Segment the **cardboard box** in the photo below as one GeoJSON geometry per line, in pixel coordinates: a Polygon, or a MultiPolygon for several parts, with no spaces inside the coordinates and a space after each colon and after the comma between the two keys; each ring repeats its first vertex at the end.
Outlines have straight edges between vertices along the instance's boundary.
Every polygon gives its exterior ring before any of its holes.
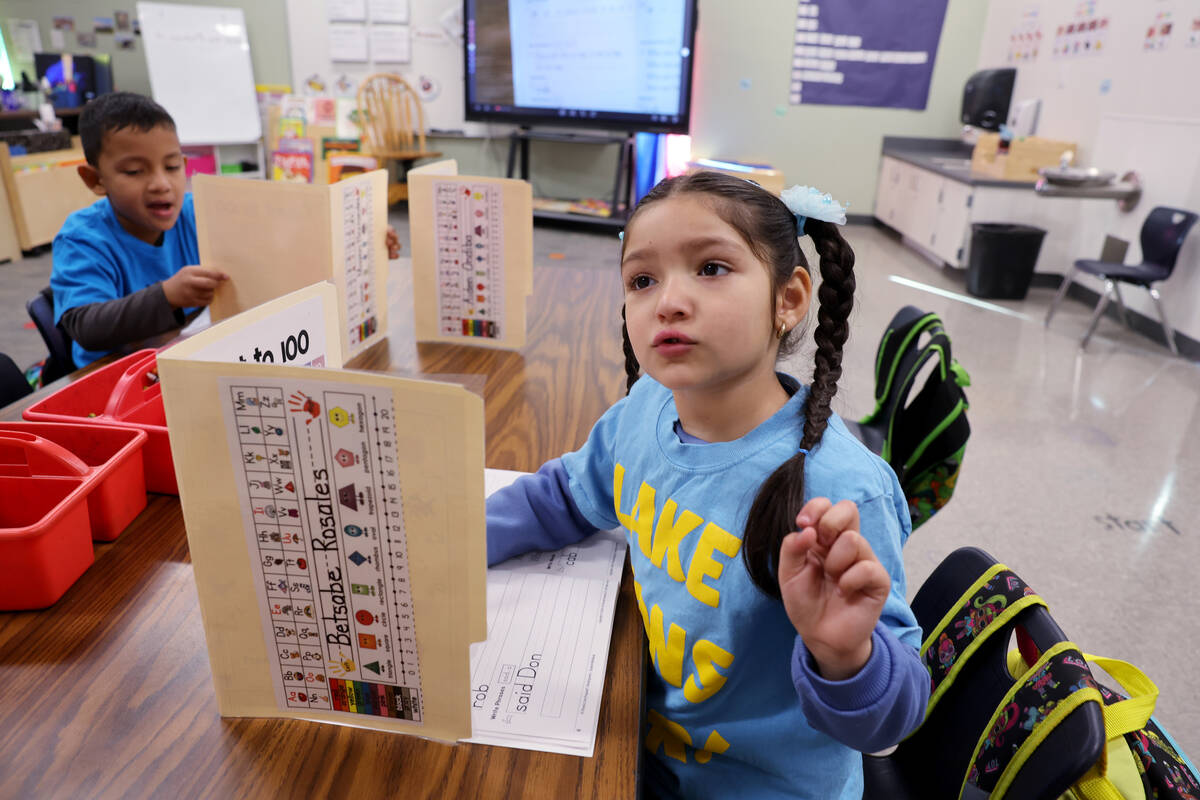
{"type": "Polygon", "coordinates": [[[1038,168],[1059,165],[1063,153],[1071,150],[1072,158],[1070,163],[1074,164],[1075,143],[1033,136],[1020,138],[1011,142],[1006,152],[1000,152],[1000,137],[998,133],[986,133],[979,136],[972,155],[971,170],[973,174],[997,179],[1035,183],[1038,179],[1038,168]]]}

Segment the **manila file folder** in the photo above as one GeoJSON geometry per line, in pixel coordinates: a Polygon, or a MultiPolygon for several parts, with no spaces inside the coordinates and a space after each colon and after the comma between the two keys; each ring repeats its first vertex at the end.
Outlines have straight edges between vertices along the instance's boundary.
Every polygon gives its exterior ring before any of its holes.
{"type": "Polygon", "coordinates": [[[293,717],[399,732],[448,741],[470,736],[469,644],[486,638],[483,401],[460,386],[317,366],[341,363],[341,307],[336,287],[326,282],[307,287],[225,320],[159,354],[158,365],[187,534],[220,714],[230,716],[293,717]],[[252,358],[274,347],[273,361],[252,358]],[[278,347],[297,356],[282,364],[278,347]]]}

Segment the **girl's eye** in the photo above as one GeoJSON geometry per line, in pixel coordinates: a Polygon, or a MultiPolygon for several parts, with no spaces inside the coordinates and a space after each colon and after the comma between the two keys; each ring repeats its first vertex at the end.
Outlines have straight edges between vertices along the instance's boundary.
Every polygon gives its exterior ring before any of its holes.
{"type": "Polygon", "coordinates": [[[707,262],[701,267],[700,272],[701,275],[711,277],[727,273],[729,268],[721,264],[714,262],[707,262]]]}
{"type": "Polygon", "coordinates": [[[650,276],[644,274],[640,274],[633,277],[629,282],[629,288],[635,291],[647,288],[652,285],[654,281],[650,276]]]}

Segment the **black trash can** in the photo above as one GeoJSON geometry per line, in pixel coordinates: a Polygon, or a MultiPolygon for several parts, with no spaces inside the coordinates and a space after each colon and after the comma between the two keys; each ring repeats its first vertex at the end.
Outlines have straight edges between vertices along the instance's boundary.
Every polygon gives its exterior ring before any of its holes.
{"type": "Polygon", "coordinates": [[[996,299],[1025,299],[1046,231],[1033,226],[1007,223],[973,223],[967,279],[967,292],[978,297],[996,299]]]}

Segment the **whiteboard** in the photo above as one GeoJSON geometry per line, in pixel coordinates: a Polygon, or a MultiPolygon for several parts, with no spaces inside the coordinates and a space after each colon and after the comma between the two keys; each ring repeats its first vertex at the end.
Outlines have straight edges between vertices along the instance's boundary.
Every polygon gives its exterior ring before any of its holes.
{"type": "Polygon", "coordinates": [[[141,27],[152,95],[174,118],[181,143],[185,145],[250,143],[258,140],[262,133],[243,9],[146,2],[137,2],[137,12],[141,27]]]}
{"type": "Polygon", "coordinates": [[[353,97],[362,78],[379,71],[400,74],[421,97],[427,132],[450,131],[482,136],[487,130],[486,124],[464,121],[464,62],[461,13],[463,0],[372,0],[363,3],[352,0],[286,0],[293,91],[298,94],[317,94],[353,97]],[[375,57],[379,48],[370,46],[353,59],[334,61],[331,55],[331,37],[338,50],[349,55],[349,48],[342,49],[355,29],[370,42],[381,33],[408,37],[408,61],[385,61],[375,57]],[[383,13],[388,9],[408,12],[400,14],[383,13]]]}

